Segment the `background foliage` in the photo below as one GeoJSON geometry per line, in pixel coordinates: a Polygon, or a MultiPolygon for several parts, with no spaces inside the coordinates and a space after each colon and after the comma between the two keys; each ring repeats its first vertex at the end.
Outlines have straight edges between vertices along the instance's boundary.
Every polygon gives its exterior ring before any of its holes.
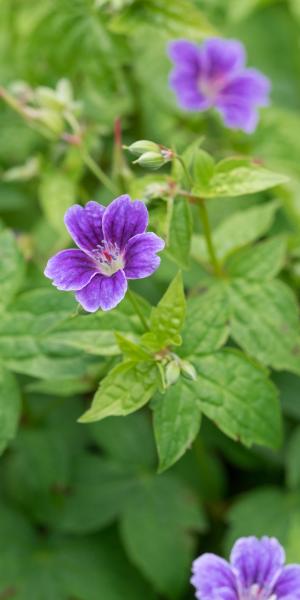
{"type": "MultiPolygon", "coordinates": [[[[188,583],[191,559],[204,550],[226,554],[232,542],[241,534],[274,535],[284,544],[289,560],[300,562],[300,464],[299,329],[297,300],[300,282],[300,68],[299,39],[300,3],[296,0],[176,0],[45,0],[39,3],[16,0],[1,0],[0,69],[2,88],[16,91],[18,82],[54,88],[62,77],[71,81],[75,99],[81,103],[81,118],[85,126],[84,149],[61,138],[57,122],[50,137],[32,127],[6,103],[1,101],[0,262],[0,451],[0,599],[49,600],[192,599],[188,583]],[[165,392],[163,404],[157,392],[149,407],[130,415],[84,425],[76,421],[88,408],[99,381],[113,367],[113,386],[135,382],[135,398],[144,404],[156,388],[145,356],[131,343],[127,333],[142,334],[141,327],[127,299],[112,314],[77,315],[73,295],[56,292],[42,274],[47,258],[70,243],[63,224],[64,211],[72,204],[92,198],[107,204],[113,197],[88,168],[86,157],[89,151],[118,189],[144,199],[150,183],[165,185],[167,170],[151,176],[129,165],[115,141],[115,119],[121,119],[124,144],[139,139],[153,139],[180,152],[199,143],[219,161],[233,155],[256,158],[257,163],[289,177],[288,183],[269,189],[253,171],[241,181],[234,172],[224,191],[221,166],[213,167],[207,155],[198,150],[194,176],[200,192],[209,197],[208,208],[218,255],[230,277],[230,286],[214,286],[196,213],[181,198],[171,210],[160,191],[149,204],[152,226],[160,235],[169,236],[161,267],[153,277],[134,284],[144,314],[149,315],[149,304],[156,305],[173,279],[169,295],[151,317],[152,331],[165,342],[178,344],[185,308],[182,299],[175,329],[160,324],[182,292],[178,269],[182,268],[185,287],[190,296],[179,355],[182,360],[192,356],[202,394],[200,404],[195,404],[195,383],[183,378],[165,392]],[[272,79],[272,106],[263,112],[257,132],[252,136],[226,131],[212,114],[190,115],[178,110],[167,83],[170,65],[166,55],[166,41],[183,36],[198,41],[215,33],[243,40],[251,63],[272,79]],[[121,351],[127,359],[125,371],[118,363],[121,351]],[[282,429],[276,387],[284,419],[282,429]],[[194,293],[209,288],[204,297],[194,293]],[[179,427],[173,414],[181,414],[179,427]],[[191,240],[192,222],[197,231],[191,240]]],[[[109,381],[109,399],[115,391],[109,381]]],[[[178,166],[174,176],[183,177],[178,166]]]]}

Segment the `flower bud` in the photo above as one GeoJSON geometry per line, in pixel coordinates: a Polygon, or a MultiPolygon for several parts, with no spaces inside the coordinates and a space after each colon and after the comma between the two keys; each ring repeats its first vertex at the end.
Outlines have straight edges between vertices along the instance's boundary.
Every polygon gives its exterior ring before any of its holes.
{"type": "Polygon", "coordinates": [[[182,375],[189,379],[194,380],[198,379],[197,378],[197,373],[195,367],[189,362],[185,360],[181,360],[183,361],[180,361],[180,367],[182,375]]]}
{"type": "Polygon", "coordinates": [[[134,164],[139,164],[140,166],[154,170],[158,169],[167,163],[168,161],[161,153],[155,152],[147,152],[143,154],[135,161],[134,160],[134,164]]]}
{"type": "Polygon", "coordinates": [[[127,148],[131,153],[137,156],[140,156],[146,152],[153,152],[160,153],[160,146],[154,142],[146,140],[140,140],[133,143],[129,146],[127,148]]]}
{"type": "Polygon", "coordinates": [[[165,371],[165,376],[166,386],[168,387],[176,383],[180,375],[180,365],[178,361],[179,360],[171,360],[167,365],[165,371]]]}

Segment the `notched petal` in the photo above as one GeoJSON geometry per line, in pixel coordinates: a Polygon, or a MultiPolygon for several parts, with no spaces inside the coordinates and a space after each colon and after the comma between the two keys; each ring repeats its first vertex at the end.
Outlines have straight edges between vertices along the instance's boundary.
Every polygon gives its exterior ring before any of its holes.
{"type": "Polygon", "coordinates": [[[106,311],[110,310],[117,306],[125,296],[127,289],[127,282],[124,274],[121,270],[110,276],[104,276],[100,274],[96,275],[86,287],[76,293],[76,299],[83,307],[88,312],[95,312],[99,309],[106,311]]]}

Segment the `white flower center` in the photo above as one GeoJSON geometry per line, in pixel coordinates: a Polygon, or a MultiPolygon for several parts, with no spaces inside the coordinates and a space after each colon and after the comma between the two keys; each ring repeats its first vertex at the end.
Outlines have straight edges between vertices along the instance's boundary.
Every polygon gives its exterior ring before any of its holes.
{"type": "Polygon", "coordinates": [[[224,86],[225,82],[223,77],[217,77],[210,79],[205,79],[200,76],[198,86],[199,84],[199,90],[203,95],[207,99],[212,102],[215,101],[218,95],[224,86]]]}
{"type": "Polygon", "coordinates": [[[96,263],[99,270],[103,275],[110,276],[112,275],[124,267],[124,261],[123,256],[119,249],[117,245],[112,243],[103,241],[102,244],[97,245],[97,246],[92,252],[92,256],[96,263]]]}
{"type": "Polygon", "coordinates": [[[274,594],[271,595],[257,584],[253,584],[246,592],[242,592],[241,597],[240,595],[240,600],[277,600],[277,596],[274,594]]]}

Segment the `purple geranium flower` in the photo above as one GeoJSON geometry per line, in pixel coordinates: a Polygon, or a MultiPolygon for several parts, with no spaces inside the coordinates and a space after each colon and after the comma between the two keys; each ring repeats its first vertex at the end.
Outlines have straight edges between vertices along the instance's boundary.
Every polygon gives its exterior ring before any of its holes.
{"type": "Polygon", "coordinates": [[[169,45],[169,56],[175,65],[170,76],[170,85],[176,94],[179,105],[186,110],[195,111],[204,111],[214,106],[221,114],[226,125],[230,128],[243,130],[248,133],[254,132],[258,119],[257,107],[268,105],[268,97],[270,89],[270,82],[265,76],[255,69],[245,68],[246,54],[243,46],[239,41],[216,38],[207,39],[201,46],[186,40],[173,41],[169,45]]]}
{"type": "Polygon", "coordinates": [[[65,214],[65,224],[69,232],[79,249],[70,249],[61,251],[49,260],[45,270],[45,275],[53,280],[53,284],[60,290],[76,292],[75,297],[87,312],[95,312],[100,308],[104,310],[109,310],[115,307],[123,298],[127,290],[127,279],[139,279],[151,275],[158,267],[161,259],[155,254],[164,248],[164,241],[152,232],[145,232],[148,224],[148,211],[144,204],[137,200],[132,202],[127,194],[116,198],[107,208],[93,201],[88,202],[85,207],[75,204],[65,214]]]}
{"type": "Polygon", "coordinates": [[[191,581],[196,589],[196,599],[201,600],[300,600],[300,565],[292,565],[284,566],[285,556],[283,548],[275,538],[264,537],[260,539],[252,537],[238,539],[232,550],[229,563],[213,554],[204,554],[193,562],[193,575],[191,581]]]}

